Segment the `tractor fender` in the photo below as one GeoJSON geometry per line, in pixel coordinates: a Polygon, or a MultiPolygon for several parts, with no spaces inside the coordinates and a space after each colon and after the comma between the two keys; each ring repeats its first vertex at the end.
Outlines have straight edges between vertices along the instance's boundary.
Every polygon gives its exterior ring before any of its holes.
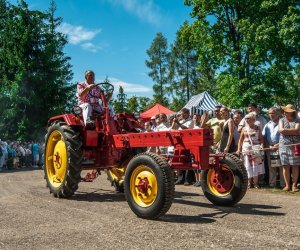
{"type": "Polygon", "coordinates": [[[58,120],[66,123],[66,125],[71,126],[84,126],[83,121],[79,118],[81,117],[74,115],[76,114],[62,114],[64,115],[60,115],[52,117],[48,120],[48,127],[54,122],[58,120]]]}

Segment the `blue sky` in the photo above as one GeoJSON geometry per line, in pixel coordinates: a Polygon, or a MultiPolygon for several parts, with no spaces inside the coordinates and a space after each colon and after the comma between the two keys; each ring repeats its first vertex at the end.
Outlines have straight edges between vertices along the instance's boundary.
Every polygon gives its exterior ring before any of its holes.
{"type": "MultiPolygon", "coordinates": [[[[56,0],[57,11],[56,15],[64,18],[60,31],[68,35],[69,43],[65,48],[65,52],[71,59],[72,68],[74,75],[74,82],[83,81],[85,69],[90,69],[94,70],[96,75],[96,81],[100,82],[108,76],[111,81],[115,86],[115,94],[119,90],[119,85],[123,86],[128,97],[135,95],[152,97],[152,79],[146,74],[150,71],[145,65],[145,61],[148,57],[146,51],[150,46],[157,32],[162,32],[167,39],[169,44],[174,41],[176,32],[182,23],[186,20],[190,20],[189,13],[191,9],[183,4],[184,0],[56,0]]],[[[28,4],[30,9],[48,10],[50,1],[48,0],[25,0],[28,4]]],[[[14,4],[18,1],[9,1],[14,4]]]]}

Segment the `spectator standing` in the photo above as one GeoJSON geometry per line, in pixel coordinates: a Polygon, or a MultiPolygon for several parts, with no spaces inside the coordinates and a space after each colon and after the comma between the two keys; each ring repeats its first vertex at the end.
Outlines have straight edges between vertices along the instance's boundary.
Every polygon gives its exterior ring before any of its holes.
{"type": "Polygon", "coordinates": [[[240,136],[240,132],[238,130],[239,123],[240,123],[243,117],[243,115],[242,111],[238,110],[236,110],[233,115],[234,127],[234,136],[235,146],[235,150],[237,150],[238,146],[238,144],[240,136]]]}
{"type": "Polygon", "coordinates": [[[190,116],[190,112],[189,109],[185,108],[183,108],[180,113],[181,113],[181,118],[179,121],[178,117],[174,118],[173,120],[172,129],[176,129],[180,130],[185,129],[192,129],[193,127],[193,121],[190,116]]]}
{"type": "MultiPolygon", "coordinates": [[[[155,131],[166,131],[170,130],[170,124],[168,123],[168,119],[166,115],[167,114],[161,113],[158,118],[160,120],[158,121],[157,119],[157,124],[158,124],[156,128],[155,127],[155,131]]],[[[156,148],[156,153],[161,154],[167,155],[168,153],[168,147],[162,146],[156,148]]]]}
{"type": "MultiPolygon", "coordinates": [[[[152,124],[151,121],[146,121],[144,127],[145,127],[145,131],[143,132],[153,132],[152,128],[152,124]]],[[[156,153],[156,148],[154,147],[147,147],[147,150],[145,151],[149,152],[156,153]]]]}
{"type": "Polygon", "coordinates": [[[39,145],[39,163],[38,164],[40,168],[43,164],[43,145],[41,142],[39,145]]]}
{"type": "Polygon", "coordinates": [[[230,118],[230,110],[226,107],[222,107],[220,111],[221,115],[221,118],[225,121],[223,127],[223,129],[219,145],[219,151],[221,152],[228,153],[232,153],[236,151],[235,149],[234,132],[234,124],[233,119],[230,118]]]}
{"type": "MultiPolygon", "coordinates": [[[[248,105],[248,113],[255,112],[255,125],[259,126],[261,129],[262,130],[266,124],[267,123],[267,119],[264,116],[260,115],[260,110],[256,103],[252,103],[248,105]]],[[[245,120],[245,118],[243,118],[240,123],[238,129],[239,132],[241,132],[242,128],[246,126],[247,124],[245,120]]]]}
{"type": "Polygon", "coordinates": [[[172,114],[168,116],[168,122],[171,126],[173,123],[173,121],[175,117],[175,114],[172,114]]]}
{"type": "Polygon", "coordinates": [[[150,121],[152,125],[151,130],[154,131],[156,127],[157,126],[156,121],[158,115],[154,115],[156,116],[152,116],[150,120],[150,121]]]}
{"type": "MultiPolygon", "coordinates": [[[[250,103],[248,106],[248,112],[250,113],[254,113],[256,118],[255,123],[255,125],[259,126],[261,131],[262,131],[267,122],[267,120],[264,116],[260,115],[260,108],[254,103],[250,103]]],[[[265,175],[263,174],[259,176],[259,181],[261,185],[265,185],[263,184],[268,183],[268,166],[266,163],[267,162],[266,160],[263,164],[265,171],[263,172],[267,172],[267,174],[265,175]]],[[[240,132],[244,126],[245,127],[247,124],[245,120],[246,119],[242,119],[239,125],[238,130],[240,132]]]]}
{"type": "MultiPolygon", "coordinates": [[[[212,118],[205,123],[205,127],[212,128],[213,130],[213,135],[214,147],[217,147],[219,143],[221,138],[223,125],[225,121],[224,120],[221,116],[220,109],[221,111],[221,106],[216,106],[215,109],[214,114],[215,112],[215,116],[216,117],[212,118]]],[[[204,115],[206,114],[207,117],[207,113],[204,114],[204,115]]]]}
{"type": "Polygon", "coordinates": [[[19,160],[19,167],[25,167],[25,158],[26,154],[25,149],[21,143],[18,146],[17,152],[19,160]]]}
{"type": "MultiPolygon", "coordinates": [[[[177,117],[173,119],[172,129],[176,129],[180,130],[187,129],[192,129],[194,126],[193,121],[190,116],[190,112],[189,109],[183,108],[181,111],[181,118],[183,119],[179,120],[177,117]]],[[[190,185],[194,182],[195,176],[193,171],[189,170],[185,170],[183,171],[178,171],[178,178],[175,184],[184,184],[185,186],[190,185]]]]}
{"type": "MultiPolygon", "coordinates": [[[[198,114],[194,114],[193,117],[193,121],[194,129],[202,128],[201,127],[201,116],[198,114]]],[[[201,177],[200,175],[201,171],[200,169],[196,169],[194,170],[195,174],[195,178],[196,182],[192,185],[196,187],[202,186],[201,185],[201,177]]]]}
{"type": "Polygon", "coordinates": [[[144,132],[153,132],[152,128],[151,130],[152,125],[150,121],[146,121],[148,122],[145,122],[144,127],[144,132]]]}
{"type": "Polygon", "coordinates": [[[279,139],[280,135],[278,131],[279,120],[280,116],[279,111],[277,108],[273,107],[268,110],[268,115],[269,113],[270,120],[265,126],[262,132],[264,139],[265,143],[265,147],[270,149],[265,151],[267,158],[269,169],[269,186],[273,188],[276,187],[277,171],[279,170],[280,179],[280,183],[282,186],[284,182],[283,175],[283,170],[280,161],[278,148],[279,146],[279,139]],[[271,158],[273,159],[271,162],[271,158]]]}
{"type": "Polygon", "coordinates": [[[4,151],[3,148],[3,142],[0,138],[0,172],[3,171],[3,166],[5,157],[3,151],[4,151]]]}
{"type": "Polygon", "coordinates": [[[193,121],[193,127],[194,129],[201,128],[201,116],[198,114],[194,114],[192,119],[193,121]]]}
{"type": "Polygon", "coordinates": [[[290,176],[290,168],[292,168],[292,191],[295,192],[300,191],[297,187],[297,183],[299,172],[300,157],[295,155],[294,146],[286,146],[293,144],[300,144],[300,120],[294,107],[290,104],[287,105],[281,107],[284,112],[284,116],[279,122],[279,130],[280,135],[279,144],[279,153],[282,165],[283,165],[283,172],[285,183],[284,191],[288,191],[291,189],[290,176]]]}
{"type": "Polygon", "coordinates": [[[248,175],[248,188],[253,188],[253,183],[255,188],[259,188],[258,178],[260,174],[264,174],[263,160],[260,149],[264,148],[263,147],[263,139],[262,132],[259,126],[255,125],[255,113],[251,112],[245,116],[246,126],[242,129],[240,138],[238,148],[237,154],[243,153],[243,159],[248,175]]]}
{"type": "Polygon", "coordinates": [[[7,167],[8,170],[12,170],[14,167],[14,163],[15,153],[16,155],[13,145],[13,143],[10,143],[8,146],[8,152],[7,167]]]}
{"type": "Polygon", "coordinates": [[[7,165],[6,167],[6,163],[8,156],[8,145],[6,141],[2,141],[2,145],[3,159],[2,167],[4,168],[5,167],[6,169],[7,165]]]}
{"type": "Polygon", "coordinates": [[[33,167],[38,167],[39,159],[39,146],[37,142],[34,142],[32,145],[32,151],[33,163],[33,167]]]}
{"type": "Polygon", "coordinates": [[[156,120],[157,126],[155,130],[156,131],[163,131],[170,130],[170,125],[168,121],[168,119],[166,115],[167,114],[161,113],[156,120]]]}
{"type": "Polygon", "coordinates": [[[27,167],[31,167],[34,163],[32,151],[31,149],[33,149],[33,145],[35,144],[28,144],[27,147],[24,147],[25,153],[25,166],[27,167]]]}

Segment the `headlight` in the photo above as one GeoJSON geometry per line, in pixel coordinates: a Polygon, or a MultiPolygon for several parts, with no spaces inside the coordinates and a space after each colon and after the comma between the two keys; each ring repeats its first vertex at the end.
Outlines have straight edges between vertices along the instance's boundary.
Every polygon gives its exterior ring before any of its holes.
{"type": "Polygon", "coordinates": [[[82,111],[81,107],[77,106],[76,106],[74,107],[73,108],[73,112],[75,115],[79,115],[83,112],[82,111]]]}

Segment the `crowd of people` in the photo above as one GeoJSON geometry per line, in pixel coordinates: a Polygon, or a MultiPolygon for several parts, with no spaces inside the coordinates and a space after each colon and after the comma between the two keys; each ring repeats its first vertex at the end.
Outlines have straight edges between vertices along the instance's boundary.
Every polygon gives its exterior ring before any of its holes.
{"type": "MultiPolygon", "coordinates": [[[[295,192],[299,191],[298,181],[299,177],[300,153],[300,118],[295,108],[290,104],[279,108],[275,107],[268,108],[268,117],[261,115],[259,107],[254,103],[248,105],[248,113],[244,116],[243,112],[239,110],[231,111],[228,107],[216,106],[213,114],[204,113],[201,117],[198,113],[191,116],[189,109],[183,108],[179,113],[167,116],[163,113],[155,115],[148,121],[144,123],[142,119],[139,119],[139,123],[143,127],[142,132],[205,128],[211,128],[213,131],[213,145],[210,152],[225,153],[230,153],[238,155],[245,165],[248,175],[248,188],[259,188],[264,185],[274,188],[276,187],[281,188],[285,191],[291,191],[295,192]]],[[[0,172],[4,169],[10,170],[31,167],[41,167],[43,163],[43,144],[35,142],[26,143],[18,142],[7,142],[0,139],[0,172]]],[[[178,171],[176,184],[200,186],[200,171],[183,170],[185,171],[178,171]]],[[[173,155],[174,147],[150,147],[146,150],[160,154],[169,155],[173,155]]]]}
{"type": "Polygon", "coordinates": [[[33,167],[34,168],[40,168],[43,164],[43,144],[36,142],[26,142],[28,143],[14,141],[12,142],[8,141],[4,141],[0,139],[0,172],[4,170],[11,170],[27,168],[33,167]]]}
{"type": "MultiPolygon", "coordinates": [[[[212,152],[231,153],[238,155],[245,165],[248,175],[248,188],[260,188],[261,185],[268,185],[271,187],[282,187],[284,191],[291,191],[296,192],[300,190],[297,184],[299,176],[300,154],[300,118],[295,108],[289,104],[280,108],[272,107],[268,110],[268,117],[261,116],[259,107],[254,103],[248,104],[248,113],[244,116],[243,112],[239,110],[232,112],[229,108],[221,106],[215,107],[213,116],[205,112],[201,117],[198,113],[191,116],[189,109],[183,108],[178,114],[168,116],[162,113],[154,116],[148,121],[144,123],[142,119],[138,119],[143,132],[174,130],[201,128],[209,128],[213,129],[213,145],[211,149],[212,152]]],[[[43,149],[42,145],[36,142],[28,143],[0,141],[0,172],[4,168],[11,169],[15,169],[33,166],[37,167],[42,165],[43,149]]],[[[85,81],[77,85],[77,90],[78,104],[83,110],[83,117],[85,125],[92,128],[94,124],[91,118],[92,110],[103,111],[99,101],[101,90],[98,85],[94,83],[95,75],[93,71],[87,70],[85,73],[85,81]]],[[[200,186],[200,172],[187,170],[185,171],[178,171],[176,184],[179,184],[200,186]]],[[[160,154],[172,155],[174,147],[151,147],[146,150],[160,154]]]]}
{"type": "MultiPolygon", "coordinates": [[[[245,116],[241,110],[235,110],[233,113],[229,108],[221,106],[217,106],[212,117],[208,113],[204,113],[201,117],[198,113],[190,116],[190,111],[185,108],[175,115],[158,114],[143,124],[144,132],[172,130],[177,129],[210,128],[213,129],[214,135],[211,152],[224,153],[230,153],[238,155],[245,165],[248,175],[248,188],[258,188],[265,186],[281,188],[285,191],[291,191],[295,192],[299,191],[299,186],[297,186],[299,176],[300,154],[300,119],[296,110],[292,105],[283,106],[279,108],[275,107],[268,108],[268,116],[264,116],[260,114],[260,109],[254,102],[248,105],[248,112],[245,116]]],[[[176,184],[200,186],[200,176],[199,171],[179,171],[176,184]]],[[[146,150],[162,154],[172,154],[173,147],[151,147],[146,150]]],[[[141,119],[139,123],[143,123],[141,119]]]]}

